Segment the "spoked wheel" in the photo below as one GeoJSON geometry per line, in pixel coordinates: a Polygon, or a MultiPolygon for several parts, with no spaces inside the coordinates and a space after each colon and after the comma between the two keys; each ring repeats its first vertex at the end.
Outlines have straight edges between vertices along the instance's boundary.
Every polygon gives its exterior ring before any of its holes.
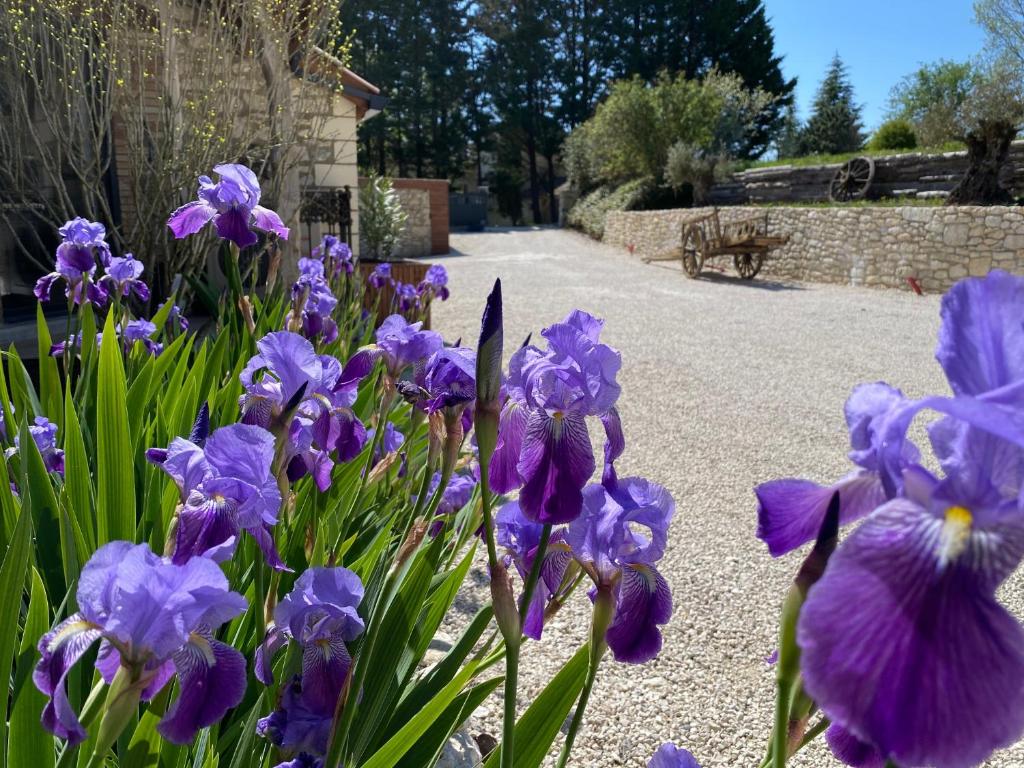
{"type": "Polygon", "coordinates": [[[758,274],[762,267],[764,258],[762,254],[754,253],[755,254],[748,253],[744,254],[738,254],[734,256],[734,267],[741,278],[748,280],[752,279],[758,274]]]}
{"type": "Polygon", "coordinates": [[[875,174],[875,167],[873,159],[869,157],[856,157],[844,163],[836,173],[830,183],[829,190],[829,198],[835,202],[847,202],[864,198],[868,192],[875,174]]]}
{"type": "Polygon", "coordinates": [[[682,248],[682,261],[683,269],[690,278],[698,278],[702,270],[704,259],[704,238],[702,230],[694,225],[687,229],[682,248]]]}

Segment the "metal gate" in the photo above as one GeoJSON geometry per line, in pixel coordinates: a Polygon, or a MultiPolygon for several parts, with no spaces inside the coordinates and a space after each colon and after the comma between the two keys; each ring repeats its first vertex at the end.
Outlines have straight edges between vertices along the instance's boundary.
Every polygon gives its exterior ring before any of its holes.
{"type": "Polygon", "coordinates": [[[449,195],[449,222],[451,228],[462,228],[472,231],[481,231],[487,227],[488,201],[488,193],[484,191],[453,193],[449,195]]]}

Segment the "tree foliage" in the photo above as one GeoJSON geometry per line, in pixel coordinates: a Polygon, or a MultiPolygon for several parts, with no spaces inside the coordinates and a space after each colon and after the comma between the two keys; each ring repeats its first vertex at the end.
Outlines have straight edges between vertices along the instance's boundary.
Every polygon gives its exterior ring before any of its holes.
{"type": "Polygon", "coordinates": [[[699,147],[705,157],[735,157],[741,155],[748,136],[758,130],[758,120],[774,107],[775,99],[764,91],[746,88],[739,76],[712,71],[701,80],[663,74],[650,86],[638,77],[615,83],[606,99],[598,107],[593,118],[577,128],[568,141],[567,163],[575,183],[584,190],[598,184],[614,184],[646,176],[658,182],[664,181],[670,150],[673,146],[699,147]]]}
{"type": "Polygon", "coordinates": [[[919,142],[924,146],[938,146],[958,138],[957,117],[973,88],[975,79],[975,68],[971,63],[941,60],[935,63],[922,65],[917,71],[903,78],[892,90],[890,95],[889,118],[908,120],[913,126],[919,142]]]}
{"type": "MultiPolygon", "coordinates": [[[[384,114],[362,125],[359,144],[361,165],[381,173],[446,177],[453,180],[468,177],[480,184],[496,182],[485,170],[501,174],[504,188],[517,177],[526,186],[531,220],[556,218],[554,191],[561,160],[581,155],[563,146],[564,139],[593,115],[596,107],[609,95],[611,83],[635,79],[648,86],[667,76],[673,79],[701,79],[715,72],[734,75],[743,87],[772,96],[730,152],[742,157],[756,157],[767,149],[786,105],[791,103],[795,81],[784,79],[762,0],[677,0],[657,2],[638,0],[478,0],[346,0],[341,9],[343,25],[353,33],[352,67],[384,90],[390,100],[384,114]]],[[[656,175],[662,175],[668,145],[658,140],[656,175]]]]}

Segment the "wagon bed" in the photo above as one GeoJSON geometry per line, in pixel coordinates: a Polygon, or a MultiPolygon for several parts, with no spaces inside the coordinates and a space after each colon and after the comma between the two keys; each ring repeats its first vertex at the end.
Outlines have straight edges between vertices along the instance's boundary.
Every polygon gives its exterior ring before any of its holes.
{"type": "Polygon", "coordinates": [[[732,256],[735,269],[742,279],[753,279],[761,269],[765,259],[772,250],[787,244],[789,235],[768,235],[768,212],[723,224],[720,220],[718,209],[712,211],[683,223],[681,231],[681,245],[665,253],[645,258],[645,262],[674,260],[679,258],[688,277],[695,278],[699,276],[706,261],[713,258],[732,256]]]}

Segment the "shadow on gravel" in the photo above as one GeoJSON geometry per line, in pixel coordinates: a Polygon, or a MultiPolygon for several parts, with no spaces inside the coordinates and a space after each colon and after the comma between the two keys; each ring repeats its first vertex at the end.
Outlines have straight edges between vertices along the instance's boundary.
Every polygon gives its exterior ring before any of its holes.
{"type": "Polygon", "coordinates": [[[755,278],[751,280],[742,279],[737,276],[713,271],[704,271],[699,279],[713,283],[727,284],[739,287],[757,289],[774,292],[785,291],[802,291],[806,288],[799,283],[772,281],[760,278],[755,278]]]}
{"type": "MultiPolygon", "coordinates": [[[[738,287],[756,289],[773,292],[790,291],[802,291],[807,289],[799,283],[774,281],[761,278],[750,280],[743,279],[726,272],[722,272],[706,265],[698,280],[708,283],[724,284],[738,287]]],[[[675,263],[662,262],[664,263],[653,262],[650,266],[676,273],[681,280],[690,280],[675,263]]]]}

